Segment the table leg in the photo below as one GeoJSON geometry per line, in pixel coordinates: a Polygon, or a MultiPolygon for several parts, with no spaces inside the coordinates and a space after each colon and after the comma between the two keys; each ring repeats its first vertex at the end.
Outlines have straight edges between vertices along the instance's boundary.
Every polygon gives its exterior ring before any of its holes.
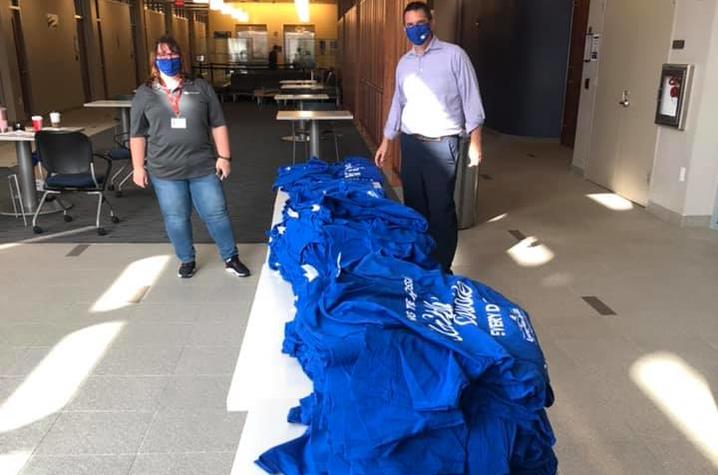
{"type": "Polygon", "coordinates": [[[319,153],[320,145],[319,122],[313,119],[310,123],[310,157],[320,158],[320,151],[319,153]]]}
{"type": "MultiPolygon", "coordinates": [[[[299,123],[299,130],[300,134],[306,131],[305,125],[306,125],[304,120],[300,120],[299,123]]],[[[303,100],[299,100],[298,102],[299,110],[302,111],[304,110],[304,105],[303,100]]]]}
{"type": "Polygon", "coordinates": [[[122,108],[120,109],[121,117],[121,121],[122,133],[125,134],[129,134],[130,130],[130,109],[128,108],[122,108]]]}
{"type": "Polygon", "coordinates": [[[35,179],[33,170],[32,157],[31,142],[23,141],[17,141],[16,148],[22,202],[26,213],[34,213],[38,204],[37,199],[35,179]]]}

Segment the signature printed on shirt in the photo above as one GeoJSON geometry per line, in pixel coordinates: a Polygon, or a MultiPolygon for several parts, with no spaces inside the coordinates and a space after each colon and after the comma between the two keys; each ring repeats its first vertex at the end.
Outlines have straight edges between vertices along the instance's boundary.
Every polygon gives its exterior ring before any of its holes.
{"type": "MultiPolygon", "coordinates": [[[[464,341],[459,328],[468,325],[478,326],[478,319],[473,288],[464,282],[458,281],[452,286],[453,302],[444,303],[433,295],[421,300],[421,305],[416,302],[420,299],[416,293],[413,279],[405,276],[403,280],[405,295],[405,317],[412,322],[422,322],[430,329],[457,342],[464,341]]],[[[500,306],[492,303],[486,303],[484,309],[486,317],[486,321],[490,335],[494,337],[503,337],[507,336],[506,325],[500,306]]],[[[526,315],[519,308],[512,308],[509,314],[510,319],[516,324],[524,340],[532,343],[536,341],[535,333],[526,315]]]]}

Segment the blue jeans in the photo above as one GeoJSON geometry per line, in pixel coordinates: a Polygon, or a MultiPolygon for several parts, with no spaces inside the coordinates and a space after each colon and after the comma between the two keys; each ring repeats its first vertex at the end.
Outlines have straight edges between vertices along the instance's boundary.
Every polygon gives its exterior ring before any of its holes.
{"type": "Polygon", "coordinates": [[[191,217],[193,204],[216,244],[223,260],[229,260],[238,254],[233,231],[227,210],[225,198],[220,180],[216,175],[212,174],[202,177],[175,180],[161,179],[150,176],[157,197],[164,220],[167,233],[174,247],[176,255],[182,263],[195,261],[195,250],[193,244],[191,217]]]}
{"type": "Polygon", "coordinates": [[[403,188],[404,203],[422,214],[428,221],[429,233],[436,243],[435,258],[446,270],[450,270],[456,251],[458,240],[458,227],[454,196],[459,148],[459,137],[448,137],[436,142],[427,142],[410,135],[401,134],[401,177],[403,188]]]}

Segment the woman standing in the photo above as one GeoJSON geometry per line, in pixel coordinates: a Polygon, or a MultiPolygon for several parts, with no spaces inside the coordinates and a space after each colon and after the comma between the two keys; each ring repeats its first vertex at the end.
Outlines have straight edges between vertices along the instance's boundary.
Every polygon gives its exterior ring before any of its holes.
{"type": "Polygon", "coordinates": [[[133,168],[133,182],[144,189],[151,181],[158,199],[167,232],[180,262],[178,274],[180,278],[191,278],[196,269],[191,222],[192,206],[196,209],[216,244],[228,272],[240,277],[250,276],[250,271],[239,260],[233,231],[229,218],[221,182],[230,175],[231,161],[228,133],[221,107],[215,93],[209,84],[201,79],[192,79],[183,71],[181,50],[177,42],[170,36],[164,36],[157,41],[150,57],[151,75],[145,84],[138,88],[132,103],[130,144],[133,168]]]}

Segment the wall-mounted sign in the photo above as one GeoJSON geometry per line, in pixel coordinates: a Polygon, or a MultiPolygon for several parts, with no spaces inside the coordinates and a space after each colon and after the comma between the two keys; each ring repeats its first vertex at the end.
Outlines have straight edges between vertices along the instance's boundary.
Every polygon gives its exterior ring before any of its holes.
{"type": "Polygon", "coordinates": [[[214,39],[225,39],[233,37],[231,31],[214,31],[213,36],[214,39]]]}
{"type": "Polygon", "coordinates": [[[598,33],[587,33],[585,41],[584,58],[584,62],[595,62],[599,60],[600,50],[601,35],[598,33]]]}
{"type": "Polygon", "coordinates": [[[46,19],[48,28],[54,30],[58,29],[59,25],[59,15],[55,14],[51,14],[50,13],[46,14],[46,19]]]}
{"type": "Polygon", "coordinates": [[[662,68],[657,101],[657,107],[655,123],[661,125],[669,126],[680,130],[684,130],[688,109],[688,104],[692,82],[693,70],[693,65],[668,64],[664,64],[662,68]]]}

